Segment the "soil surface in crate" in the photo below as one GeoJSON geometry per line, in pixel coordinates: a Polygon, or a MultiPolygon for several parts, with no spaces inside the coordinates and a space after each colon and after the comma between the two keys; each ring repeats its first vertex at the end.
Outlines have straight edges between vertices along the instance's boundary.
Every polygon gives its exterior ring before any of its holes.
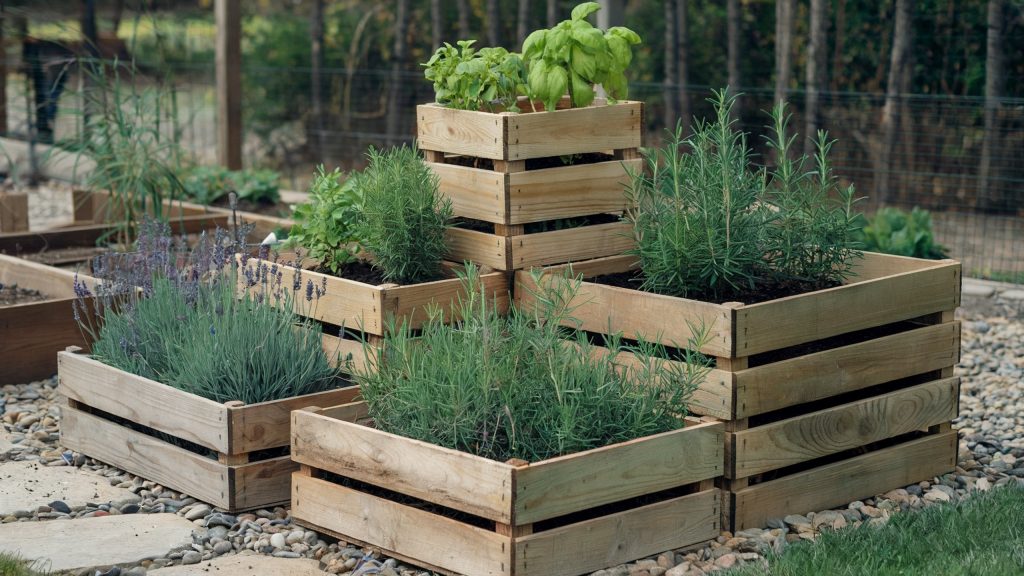
{"type": "MultiPolygon", "coordinates": [[[[343,265],[339,273],[335,273],[325,266],[319,266],[314,269],[315,272],[344,279],[377,286],[389,282],[385,278],[383,272],[374,267],[371,263],[360,260],[343,265]]],[[[443,276],[438,276],[438,280],[443,279],[443,276]]]]}
{"type": "MultiPolygon", "coordinates": [[[[530,223],[524,224],[524,234],[530,234],[555,231],[594,225],[613,223],[622,220],[618,215],[610,214],[597,214],[588,216],[559,219],[548,221],[530,223]]],[[[453,221],[456,227],[490,234],[494,234],[494,223],[464,218],[458,218],[453,221]]]]}
{"type": "Polygon", "coordinates": [[[0,283],[0,307],[21,304],[44,301],[50,299],[47,295],[36,290],[22,288],[15,284],[6,284],[0,283]]]}
{"type": "MultiPolygon", "coordinates": [[[[722,297],[715,297],[705,294],[693,294],[685,298],[720,304],[727,302],[740,302],[749,305],[834,287],[841,283],[816,283],[793,281],[774,281],[761,283],[754,289],[746,288],[722,297]]],[[[646,291],[641,287],[644,280],[643,272],[637,271],[629,271],[619,273],[602,275],[587,279],[593,283],[642,291],[646,291]]]]}
{"type": "MultiPolygon", "coordinates": [[[[558,156],[528,159],[525,164],[526,170],[536,170],[574,165],[580,165],[593,164],[613,160],[614,156],[609,154],[595,153],[585,153],[566,156],[558,156]]],[[[445,164],[456,165],[488,170],[494,170],[494,160],[467,156],[455,156],[446,158],[445,164]]]]}

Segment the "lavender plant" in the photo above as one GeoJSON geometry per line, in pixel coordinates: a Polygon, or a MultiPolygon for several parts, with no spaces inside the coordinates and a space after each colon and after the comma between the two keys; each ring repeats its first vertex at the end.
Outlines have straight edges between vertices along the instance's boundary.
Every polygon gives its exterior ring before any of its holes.
{"type": "MultiPolygon", "coordinates": [[[[391,324],[385,337],[386,354],[377,371],[361,371],[355,375],[376,427],[390,432],[502,461],[513,458],[536,461],[681,428],[689,397],[706,375],[709,363],[697,353],[686,352],[686,365],[652,361],[625,368],[614,360],[626,347],[617,337],[609,340],[610,353],[600,353],[581,334],[568,342],[560,325],[572,315],[571,303],[580,283],[567,277],[551,284],[538,281],[540,307],[531,311],[514,310],[505,318],[488,298],[475,267],[469,264],[462,278],[468,295],[458,303],[462,320],[454,325],[445,323],[436,309],[417,336],[404,326],[391,324]]],[[[634,350],[647,358],[664,355],[658,346],[641,343],[634,350]]],[[[695,350],[707,336],[707,330],[695,330],[699,335],[688,347],[695,350]]]]}
{"type": "Polygon", "coordinates": [[[165,223],[149,220],[142,225],[135,252],[100,256],[94,263],[94,274],[99,281],[94,294],[81,282],[75,280],[75,317],[93,341],[92,355],[104,363],[219,402],[234,400],[255,403],[321,391],[338,386],[338,370],[330,365],[321,344],[319,327],[293,313],[293,298],[304,296],[309,306],[324,293],[325,287],[302,281],[301,272],[296,266],[287,282],[283,268],[275,263],[252,264],[246,259],[236,260],[235,253],[246,252],[238,240],[245,231],[234,234],[221,230],[201,237],[194,248],[188,249],[182,240],[173,240],[165,223]],[[258,288],[253,296],[238,296],[238,275],[244,276],[246,285],[258,288]]]}

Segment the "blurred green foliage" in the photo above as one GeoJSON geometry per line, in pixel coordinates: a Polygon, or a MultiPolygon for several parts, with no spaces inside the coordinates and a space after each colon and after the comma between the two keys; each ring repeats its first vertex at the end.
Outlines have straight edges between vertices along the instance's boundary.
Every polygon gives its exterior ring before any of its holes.
{"type": "Polygon", "coordinates": [[[870,219],[862,216],[855,222],[856,228],[855,233],[856,239],[862,243],[864,250],[919,258],[940,259],[948,257],[948,250],[934,240],[931,217],[928,211],[916,207],[909,213],[894,207],[882,207],[870,219]]]}

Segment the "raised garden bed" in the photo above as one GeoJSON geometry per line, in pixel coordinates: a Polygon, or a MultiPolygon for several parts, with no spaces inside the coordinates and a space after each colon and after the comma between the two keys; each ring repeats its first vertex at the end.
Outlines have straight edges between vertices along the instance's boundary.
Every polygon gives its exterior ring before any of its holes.
{"type": "Polygon", "coordinates": [[[0,233],[10,233],[27,231],[29,227],[29,212],[28,197],[27,193],[0,192],[0,233]]]}
{"type": "MultiPolygon", "coordinates": [[[[23,290],[37,291],[40,299],[25,299],[11,305],[0,305],[0,384],[24,383],[51,377],[57,372],[57,352],[69,346],[87,346],[86,340],[73,316],[72,303],[75,297],[73,287],[74,273],[0,254],[0,281],[9,291],[14,284],[23,290]]],[[[90,279],[80,278],[84,282],[89,283],[90,279]]]]}
{"type": "Polygon", "coordinates": [[[350,402],[358,395],[358,388],[351,387],[274,401],[248,405],[237,402],[220,403],[111,367],[77,351],[59,352],[59,392],[68,398],[68,406],[62,408],[61,443],[66,447],[230,511],[267,507],[288,501],[290,476],[297,467],[288,457],[290,411],[317,403],[328,404],[350,402]]]}
{"type": "MultiPolygon", "coordinates": [[[[640,169],[639,148],[642,141],[643,103],[625,102],[607,106],[601,99],[586,108],[568,108],[568,98],[553,112],[495,113],[451,109],[433,103],[417,106],[418,144],[439,180],[441,193],[452,200],[455,216],[485,222],[491,230],[452,229],[449,233],[452,260],[472,260],[503,271],[619,254],[633,246],[628,227],[618,222],[586,225],[558,230],[553,224],[547,230],[532,232],[525,225],[600,214],[619,214],[627,207],[624,192],[628,167],[640,169]]],[[[520,107],[530,109],[525,100],[520,107]]]]}
{"type": "Polygon", "coordinates": [[[440,572],[480,575],[575,575],[712,539],[720,533],[719,493],[712,480],[722,473],[723,424],[690,420],[685,428],[597,449],[538,462],[499,462],[376,430],[365,422],[366,408],[362,401],[326,409],[313,408],[292,412],[292,459],[303,466],[292,478],[292,515],[296,522],[350,541],[381,548],[394,556],[440,572]]]}
{"type": "MultiPolygon", "coordinates": [[[[718,304],[660,295],[585,280],[577,295],[579,329],[598,334],[621,332],[625,338],[655,340],[671,347],[692,337],[689,323],[708,327],[711,337],[701,352],[716,358],[716,367],[694,396],[691,411],[726,419],[725,524],[731,530],[763,526],[769,518],[827,508],[952,471],[956,461],[956,435],[949,426],[958,413],[959,380],[952,373],[959,359],[959,324],[952,316],[960,301],[961,265],[952,260],[932,261],[869,253],[856,265],[853,276],[843,286],[752,304],[733,302],[718,304]]],[[[587,278],[636,270],[636,261],[627,256],[572,265],[572,271],[587,278]]],[[[518,272],[514,291],[520,304],[529,305],[532,280],[528,273],[518,272]]],[[[552,267],[546,277],[555,282],[565,267],[552,267]]],[[[622,362],[638,361],[636,357],[624,356],[622,362]]]]}

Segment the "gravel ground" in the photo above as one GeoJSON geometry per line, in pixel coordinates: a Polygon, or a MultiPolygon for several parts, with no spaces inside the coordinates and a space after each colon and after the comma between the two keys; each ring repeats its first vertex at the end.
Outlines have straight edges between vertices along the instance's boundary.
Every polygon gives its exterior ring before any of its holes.
{"type": "MultiPolygon", "coordinates": [[[[966,298],[958,316],[963,320],[962,359],[957,371],[962,377],[961,417],[954,423],[961,433],[959,464],[954,473],[851,503],[845,508],[771,520],[769,528],[722,533],[717,540],[696,549],[666,552],[648,559],[595,572],[595,576],[696,576],[749,562],[763,562],[764,555],[798,541],[813,539],[819,532],[864,524],[884,524],[893,513],[959,499],[1010,482],[1024,483],[1024,302],[994,298],[966,298]]],[[[0,460],[34,460],[48,466],[78,466],[108,478],[111,484],[129,489],[143,500],[72,508],[59,503],[18,512],[2,519],[3,523],[41,521],[59,518],[132,513],[174,512],[196,523],[193,549],[141,564],[123,572],[138,576],[147,569],[176,564],[192,564],[216,556],[250,550],[279,557],[308,557],[318,559],[326,572],[354,576],[370,575],[401,576],[428,574],[421,570],[380,556],[370,550],[325,538],[294,525],[284,507],[233,516],[213,509],[209,505],[80,455],[62,450],[58,445],[59,405],[53,380],[4,387],[0,402],[0,418],[12,447],[5,450],[0,442],[0,460]]]]}

